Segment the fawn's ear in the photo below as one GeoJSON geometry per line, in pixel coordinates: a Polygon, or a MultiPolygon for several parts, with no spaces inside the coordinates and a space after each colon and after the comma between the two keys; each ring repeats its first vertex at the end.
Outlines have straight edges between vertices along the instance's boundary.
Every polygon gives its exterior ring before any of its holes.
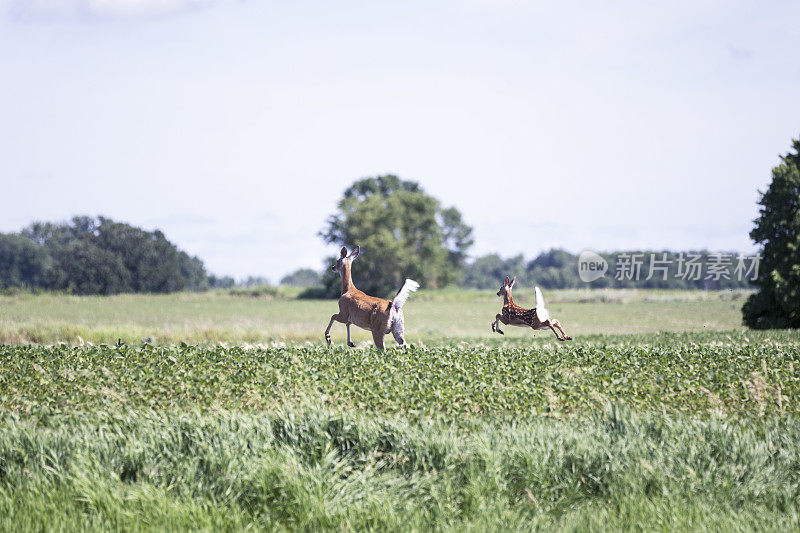
{"type": "Polygon", "coordinates": [[[349,259],[354,260],[359,256],[360,252],[360,248],[359,246],[355,246],[355,248],[350,252],[349,259]]]}
{"type": "Polygon", "coordinates": [[[509,284],[509,287],[512,288],[513,288],[513,286],[516,280],[516,277],[514,277],[509,284]]]}
{"type": "Polygon", "coordinates": [[[347,255],[347,251],[346,247],[342,247],[340,253],[340,259],[342,259],[347,255]]]}
{"type": "Polygon", "coordinates": [[[506,276],[504,281],[504,285],[509,285],[509,278],[510,277],[506,276]]]}

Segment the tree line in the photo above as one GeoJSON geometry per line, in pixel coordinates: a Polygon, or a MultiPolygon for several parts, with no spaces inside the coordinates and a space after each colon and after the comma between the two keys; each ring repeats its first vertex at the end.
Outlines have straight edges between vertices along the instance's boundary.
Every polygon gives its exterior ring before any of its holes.
{"type": "Polygon", "coordinates": [[[730,252],[689,251],[685,252],[636,250],[598,253],[607,266],[606,272],[596,280],[586,281],[580,277],[579,255],[560,249],[551,249],[527,261],[522,254],[504,258],[496,254],[482,256],[465,266],[461,273],[460,282],[462,286],[483,289],[497,288],[505,276],[517,277],[516,285],[532,287],[536,285],[546,289],[605,288],[682,289],[718,290],[747,288],[752,286],[753,278],[759,275],[757,270],[760,260],[756,254],[748,255],[730,252]]]}
{"type": "MultiPolygon", "coordinates": [[[[504,258],[497,254],[488,254],[463,263],[452,275],[452,286],[485,290],[496,290],[504,276],[517,277],[515,286],[532,288],[538,286],[544,289],[623,288],[693,290],[717,290],[753,288],[760,261],[755,254],[747,255],[731,252],[710,252],[705,250],[684,252],[664,251],[618,251],[597,254],[606,261],[608,270],[599,278],[589,282],[582,280],[579,274],[579,256],[562,249],[550,249],[529,260],[521,254],[504,258]]],[[[304,268],[287,275],[281,280],[281,284],[308,287],[302,296],[310,298],[338,297],[339,286],[337,277],[304,268]]],[[[370,281],[359,269],[355,278],[358,286],[369,286],[370,281]]],[[[384,295],[390,297],[393,293],[389,287],[384,295]]]]}
{"type": "Polygon", "coordinates": [[[77,294],[166,293],[183,290],[200,291],[226,281],[209,276],[202,261],[180,250],[158,230],[152,232],[103,217],[78,216],[66,223],[35,222],[18,233],[0,234],[0,288],[17,287],[61,291],[77,294]]]}

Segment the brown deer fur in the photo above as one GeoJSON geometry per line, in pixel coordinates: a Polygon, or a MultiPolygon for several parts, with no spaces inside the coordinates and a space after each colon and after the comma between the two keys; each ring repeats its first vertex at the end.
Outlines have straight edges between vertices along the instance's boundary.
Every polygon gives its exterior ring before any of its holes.
{"type": "Polygon", "coordinates": [[[367,295],[355,287],[351,276],[352,262],[360,255],[360,249],[357,245],[348,256],[346,247],[342,247],[340,257],[331,268],[340,274],[342,281],[342,294],[339,300],[339,313],[332,315],[325,333],[326,344],[331,345],[330,330],[334,321],[344,323],[347,329],[347,346],[356,347],[351,339],[350,328],[351,324],[372,331],[374,344],[379,350],[384,350],[384,336],[391,331],[397,343],[405,348],[409,347],[404,338],[404,320],[402,307],[410,292],[415,291],[419,286],[416,282],[407,279],[393,300],[387,300],[367,295]]]}

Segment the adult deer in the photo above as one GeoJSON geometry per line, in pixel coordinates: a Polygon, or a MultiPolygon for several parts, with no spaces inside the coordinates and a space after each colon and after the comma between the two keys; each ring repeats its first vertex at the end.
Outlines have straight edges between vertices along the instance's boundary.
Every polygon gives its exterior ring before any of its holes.
{"type": "Polygon", "coordinates": [[[572,338],[566,335],[559,322],[555,318],[551,318],[545,306],[543,295],[538,287],[535,287],[535,309],[526,309],[514,304],[512,296],[512,289],[516,279],[510,280],[507,275],[497,295],[504,298],[502,314],[497,314],[495,320],[491,325],[492,331],[504,334],[499,327],[499,322],[508,325],[530,327],[535,330],[551,329],[559,341],[572,340],[572,338]],[[560,337],[556,327],[561,333],[560,337]]]}
{"type": "Polygon", "coordinates": [[[416,291],[420,285],[411,279],[407,279],[392,301],[370,296],[355,287],[353,283],[351,274],[352,262],[360,255],[360,249],[357,245],[348,256],[346,247],[341,248],[340,257],[331,269],[339,273],[342,280],[342,295],[339,300],[339,313],[332,315],[325,333],[326,344],[331,345],[330,329],[335,321],[345,323],[347,330],[347,346],[356,347],[351,340],[350,328],[351,324],[371,331],[375,346],[380,350],[384,350],[384,336],[391,331],[397,343],[405,348],[409,347],[404,338],[404,317],[402,308],[411,292],[416,291]]]}

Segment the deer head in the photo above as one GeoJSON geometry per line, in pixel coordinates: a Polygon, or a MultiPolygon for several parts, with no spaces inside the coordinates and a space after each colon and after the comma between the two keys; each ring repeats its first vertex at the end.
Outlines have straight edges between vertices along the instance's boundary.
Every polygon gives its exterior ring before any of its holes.
{"type": "Polygon", "coordinates": [[[510,302],[512,298],[511,293],[514,284],[517,278],[510,279],[507,275],[500,289],[497,293],[497,296],[503,297],[505,303],[510,302]]]}
{"type": "Polygon", "coordinates": [[[344,276],[346,272],[349,272],[352,261],[358,257],[360,253],[360,247],[356,246],[348,256],[346,247],[341,247],[340,256],[336,263],[332,265],[331,270],[337,272],[341,275],[344,276]]]}

